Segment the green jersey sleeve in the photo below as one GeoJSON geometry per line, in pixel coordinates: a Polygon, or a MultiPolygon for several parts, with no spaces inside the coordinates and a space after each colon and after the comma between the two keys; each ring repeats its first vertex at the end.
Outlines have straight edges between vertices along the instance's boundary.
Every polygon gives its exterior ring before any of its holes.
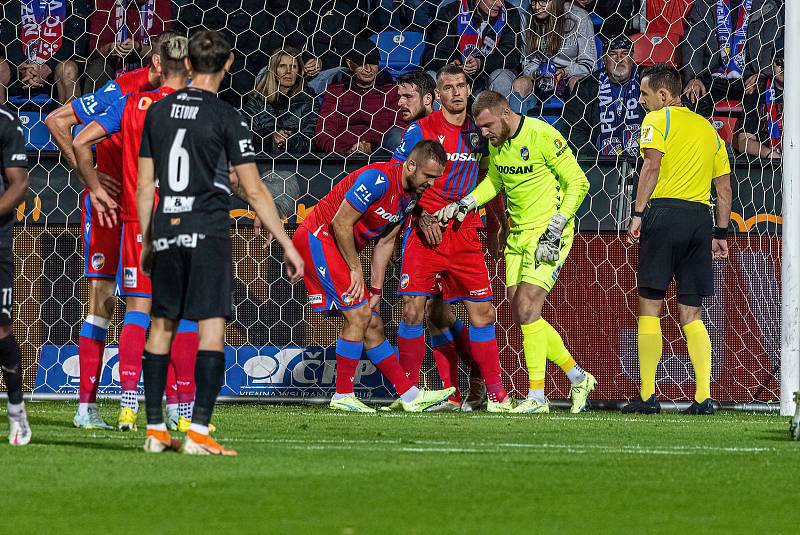
{"type": "Polygon", "coordinates": [[[588,180],[562,135],[553,127],[549,125],[542,130],[541,148],[545,162],[548,167],[558,179],[563,193],[563,197],[558,212],[569,219],[573,218],[580,207],[589,189],[589,184],[588,180]]]}
{"type": "MultiPolygon", "coordinates": [[[[485,204],[496,197],[504,188],[504,183],[502,178],[497,172],[495,166],[489,166],[486,172],[486,176],[471,193],[476,202],[479,207],[485,204]]],[[[484,161],[488,161],[488,158],[484,158],[484,161]]]]}

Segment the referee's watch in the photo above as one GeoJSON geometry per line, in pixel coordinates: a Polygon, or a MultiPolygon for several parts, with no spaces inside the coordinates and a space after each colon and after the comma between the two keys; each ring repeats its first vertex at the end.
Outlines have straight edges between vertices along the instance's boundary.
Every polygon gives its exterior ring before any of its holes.
{"type": "Polygon", "coordinates": [[[728,236],[728,231],[729,233],[728,227],[719,227],[715,226],[713,232],[713,238],[717,240],[726,240],[728,236]]]}
{"type": "Polygon", "coordinates": [[[631,217],[637,217],[642,218],[643,216],[643,211],[640,211],[632,210],[631,215],[631,217]]]}

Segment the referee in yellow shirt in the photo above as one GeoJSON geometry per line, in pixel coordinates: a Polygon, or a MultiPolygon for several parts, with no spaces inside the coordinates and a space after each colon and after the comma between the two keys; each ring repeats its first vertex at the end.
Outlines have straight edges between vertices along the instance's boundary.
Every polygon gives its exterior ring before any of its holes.
{"type": "Polygon", "coordinates": [[[644,70],[640,87],[640,101],[648,112],[641,127],[640,149],[644,158],[628,233],[629,243],[641,242],[637,274],[639,297],[638,342],[641,385],[640,398],[623,407],[622,412],[653,414],[661,410],[655,391],[656,372],[662,353],[660,318],[666,289],[673,278],[677,287],[680,320],[696,378],[695,400],[686,412],[690,414],[714,414],[710,391],[711,361],[711,341],[701,316],[701,298],[714,295],[712,259],[723,259],[728,257],[727,236],[731,207],[730,165],[725,144],[708,120],[681,105],[682,86],[679,72],[671,66],[660,64],[644,70]],[[716,221],[711,218],[710,199],[712,179],[717,192],[716,221]]]}

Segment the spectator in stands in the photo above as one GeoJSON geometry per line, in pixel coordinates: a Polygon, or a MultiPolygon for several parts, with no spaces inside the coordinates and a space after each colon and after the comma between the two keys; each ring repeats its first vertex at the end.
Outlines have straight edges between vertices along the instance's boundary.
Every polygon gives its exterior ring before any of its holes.
{"type": "Polygon", "coordinates": [[[323,95],[319,121],[317,123],[314,145],[319,150],[325,152],[351,153],[356,152],[370,153],[382,146],[383,136],[395,126],[405,126],[396,107],[398,99],[397,90],[389,76],[378,70],[379,54],[374,44],[368,40],[360,40],[355,43],[353,48],[344,56],[350,75],[344,81],[331,84],[323,95]]]}
{"type": "MultiPolygon", "coordinates": [[[[346,54],[357,48],[362,49],[368,45],[362,43],[387,28],[379,26],[379,18],[368,0],[311,0],[311,12],[317,14],[315,29],[309,41],[309,52],[315,61],[306,64],[308,76],[313,77],[309,82],[309,86],[318,94],[322,94],[330,82],[338,81],[344,73],[346,65],[345,60],[346,54]]],[[[417,2],[421,0],[411,0],[417,2]]]]}
{"type": "MultiPolygon", "coordinates": [[[[428,115],[432,112],[435,98],[436,81],[424,70],[418,70],[401,75],[397,79],[397,93],[398,97],[397,106],[405,123],[410,123],[428,115]]],[[[397,126],[389,131],[384,138],[383,148],[392,153],[401,142],[404,128],[397,126]]]]}
{"type": "Polygon", "coordinates": [[[780,158],[782,154],[782,128],[784,81],[784,63],[783,52],[779,51],[776,55],[773,65],[773,75],[765,79],[759,86],[758,91],[746,95],[743,102],[744,114],[740,130],[738,134],[738,150],[746,154],[763,158],[780,158]]]}
{"type": "Polygon", "coordinates": [[[306,88],[300,51],[291,47],[275,51],[271,56],[268,67],[260,74],[254,90],[245,103],[244,111],[251,119],[251,129],[255,134],[256,148],[272,155],[287,152],[299,156],[306,154],[311,150],[311,141],[314,136],[317,120],[317,104],[315,95],[306,88]]]}
{"type": "Polygon", "coordinates": [[[95,0],[95,8],[90,17],[90,56],[86,65],[84,80],[84,92],[93,92],[121,72],[141,67],[151,50],[151,39],[173,28],[174,15],[171,0],[138,0],[131,2],[120,0],[95,0]]]}
{"type": "Polygon", "coordinates": [[[492,89],[506,96],[511,93],[513,81],[519,73],[521,17],[517,9],[505,0],[453,0],[443,4],[438,11],[436,18],[426,29],[425,41],[431,45],[423,54],[422,61],[426,69],[437,71],[448,63],[461,65],[470,79],[475,94],[484,89],[492,89]]]}
{"type": "Polygon", "coordinates": [[[741,100],[745,94],[755,91],[760,77],[771,76],[770,66],[775,53],[775,42],[782,26],[778,2],[774,0],[696,0],[687,18],[682,48],[685,95],[698,113],[707,116],[712,115],[715,103],[724,100],[741,100]]]}
{"type": "Polygon", "coordinates": [[[287,47],[291,47],[303,52],[303,72],[306,79],[319,73],[319,64],[314,56],[307,51],[310,38],[315,33],[317,18],[309,0],[271,0],[266,7],[270,19],[266,26],[267,30],[262,42],[262,48],[268,50],[277,50],[287,47]]]}
{"type": "Polygon", "coordinates": [[[78,85],[80,73],[76,58],[86,56],[86,19],[89,13],[88,1],[42,3],[34,0],[8,0],[0,4],[0,34],[2,38],[0,52],[0,74],[0,100],[5,102],[5,90],[11,95],[29,99],[37,95],[46,94],[56,98],[63,104],[82,94],[78,85]]]}
{"type": "Polygon", "coordinates": [[[562,117],[557,126],[577,154],[590,157],[625,155],[637,157],[639,152],[638,142],[640,126],[645,115],[645,111],[639,102],[639,75],[632,56],[632,41],[624,35],[604,43],[603,70],[589,76],[578,82],[574,93],[565,104],[562,117]]]}
{"type": "MultiPolygon", "coordinates": [[[[311,152],[311,141],[314,136],[317,118],[317,102],[315,96],[306,87],[300,50],[287,46],[274,52],[270,57],[269,64],[258,76],[255,89],[244,103],[244,113],[249,117],[251,129],[254,133],[254,144],[257,151],[275,155],[288,153],[296,157],[301,157],[311,152]]],[[[282,219],[296,215],[296,201],[300,196],[300,178],[296,172],[296,164],[289,169],[281,169],[281,164],[273,160],[258,165],[262,180],[271,193],[282,219]]]]}
{"type": "Polygon", "coordinates": [[[524,114],[535,105],[537,99],[544,102],[554,95],[564,100],[569,90],[581,79],[594,71],[597,58],[594,29],[588,13],[583,9],[572,3],[565,7],[565,0],[532,0],[527,28],[523,33],[523,42],[525,53],[523,60],[523,75],[514,81],[512,94],[509,100],[510,105],[515,112],[524,114]]]}
{"type": "Polygon", "coordinates": [[[256,76],[268,63],[268,51],[273,49],[262,47],[262,37],[271,26],[273,19],[267,11],[267,6],[272,6],[273,0],[238,0],[234,2],[218,0],[192,0],[191,2],[181,1],[177,11],[177,29],[191,37],[197,31],[207,29],[219,31],[234,50],[234,61],[230,69],[230,75],[225,77],[220,88],[220,97],[238,109],[242,108],[244,98],[251,93],[255,85],[256,76]]]}

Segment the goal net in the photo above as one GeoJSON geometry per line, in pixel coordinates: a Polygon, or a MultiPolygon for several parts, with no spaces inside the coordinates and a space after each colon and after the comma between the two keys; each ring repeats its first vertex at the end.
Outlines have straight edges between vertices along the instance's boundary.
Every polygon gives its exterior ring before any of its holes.
{"type": "MultiPolygon", "coordinates": [[[[220,0],[74,1],[16,0],[0,7],[3,62],[0,66],[1,96],[21,118],[30,159],[30,191],[15,213],[15,333],[23,348],[26,390],[43,395],[75,395],[78,385],[77,342],[86,307],[79,179],[60,156],[44,122],[47,114],[76,95],[97,90],[106,80],[143,65],[152,39],[167,28],[190,34],[204,28],[220,30],[234,47],[236,59],[220,93],[253,126],[261,174],[292,230],[340,178],[366,163],[387,160],[405,124],[399,112],[395,77],[421,67],[429,71],[456,60],[467,68],[474,91],[490,88],[506,93],[517,111],[552,123],[568,140],[592,186],[578,214],[579,233],[544,311],[578,362],[599,379],[593,400],[626,400],[638,395],[636,264],[639,247],[626,244],[625,235],[641,162],[638,150],[639,127],[645,113],[639,105],[638,77],[646,66],[665,61],[682,70],[689,105],[708,118],[728,145],[732,168],[733,202],[729,260],[714,262],[715,297],[703,300],[703,317],[713,340],[712,397],[727,405],[774,403],[780,398],[781,132],[783,3],[776,0],[649,0],[549,2],[482,0],[380,0],[370,12],[354,7],[358,3],[334,0],[312,8],[307,0],[227,3],[220,0]]],[[[226,334],[227,373],[222,395],[282,399],[314,399],[330,396],[334,387],[334,346],[340,323],[311,312],[302,284],[291,285],[283,274],[279,249],[254,236],[251,211],[235,199],[231,207],[234,267],[233,317],[226,334]]],[[[674,287],[670,288],[663,319],[664,354],[656,374],[659,398],[679,402],[693,399],[694,376],[678,321],[674,287]]],[[[498,312],[497,332],[506,386],[515,397],[525,397],[528,387],[519,328],[513,325],[504,287],[504,264],[486,256],[498,312]]],[[[396,295],[399,265],[390,266],[380,308],[390,341],[395,344],[403,305],[396,295]]],[[[119,393],[116,340],[125,306],[120,302],[109,333],[100,394],[119,393]]],[[[395,393],[365,358],[357,371],[358,396],[389,399],[395,393]]],[[[566,399],[570,388],[564,373],[549,364],[546,391],[551,400],[566,399]]],[[[426,386],[439,386],[439,378],[429,349],[420,381],[426,386]]],[[[460,385],[467,388],[468,370],[462,365],[460,385]]],[[[366,269],[372,251],[368,247],[362,257],[366,269]]],[[[467,321],[461,304],[456,313],[467,321]]]]}

